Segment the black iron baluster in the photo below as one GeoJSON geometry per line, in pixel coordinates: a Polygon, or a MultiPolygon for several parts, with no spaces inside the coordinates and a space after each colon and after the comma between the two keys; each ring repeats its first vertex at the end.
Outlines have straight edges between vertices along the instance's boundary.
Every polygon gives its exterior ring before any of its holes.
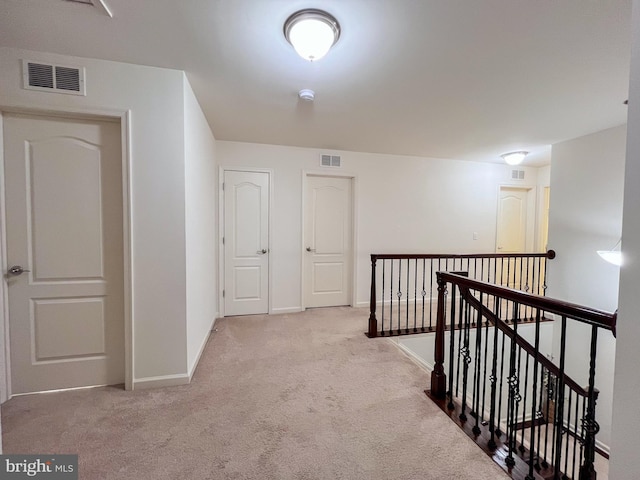
{"type": "MultiPolygon", "coordinates": [[[[525,268],[526,271],[525,276],[525,284],[524,291],[528,293],[529,293],[530,288],[529,283],[530,282],[529,275],[529,266],[531,258],[529,257],[528,256],[526,261],[525,268]]],[[[531,321],[535,321],[533,314],[533,307],[526,307],[525,310],[525,318],[527,318],[531,321]],[[527,314],[531,314],[530,316],[527,314]]]]}
{"type": "Polygon", "coordinates": [[[543,460],[541,464],[542,468],[548,468],[548,464],[547,460],[548,456],[548,441],[549,427],[551,423],[552,427],[555,423],[555,410],[554,413],[554,418],[552,419],[549,418],[550,410],[550,405],[552,400],[554,396],[554,388],[553,388],[551,372],[544,368],[545,374],[547,395],[546,408],[546,414],[545,416],[546,422],[544,444],[544,451],[543,460]]]}
{"type": "Polygon", "coordinates": [[[525,480],[535,480],[533,469],[535,468],[534,461],[534,455],[539,449],[539,427],[538,423],[541,419],[541,412],[537,411],[536,398],[538,390],[538,374],[540,331],[540,311],[536,309],[535,322],[535,332],[534,349],[535,353],[534,357],[533,376],[532,394],[531,417],[531,423],[530,442],[528,475],[525,478],[525,480]],[[535,446],[536,427],[538,427],[538,446],[536,450],[535,446]]]}
{"type": "Polygon", "coordinates": [[[417,288],[418,272],[417,268],[418,262],[418,258],[414,259],[414,314],[413,321],[414,319],[414,324],[413,333],[417,332],[417,288]]]}
{"type": "MultiPolygon", "coordinates": [[[[586,435],[585,426],[583,423],[581,426],[581,434],[580,451],[580,455],[579,460],[581,463],[584,456],[584,452],[586,440],[586,435]]],[[[587,406],[586,408],[587,402],[587,397],[583,397],[582,402],[582,418],[584,419],[586,418],[587,406]]],[[[580,464],[580,469],[582,468],[582,464],[580,464]]],[[[582,480],[582,478],[579,479],[582,480]]]]}
{"type": "Polygon", "coordinates": [[[505,342],[505,333],[502,331],[501,359],[500,372],[500,380],[499,389],[500,395],[499,395],[498,418],[497,427],[496,434],[499,438],[502,434],[501,427],[502,403],[503,396],[502,394],[503,390],[504,368],[505,342]]]}
{"type": "MultiPolygon", "coordinates": [[[[495,440],[496,436],[496,406],[497,368],[498,346],[498,333],[499,329],[494,324],[494,331],[493,352],[491,376],[489,378],[491,386],[491,396],[490,417],[489,421],[490,437],[488,444],[489,449],[493,451],[498,447],[495,440]]],[[[498,318],[498,313],[496,309],[494,313],[498,318]]],[[[496,303],[494,299],[494,310],[496,307],[496,303]]]]}
{"type": "MultiPolygon", "coordinates": [[[[480,308],[476,312],[476,335],[475,358],[474,369],[473,388],[473,392],[472,396],[473,400],[472,411],[475,417],[476,422],[472,430],[475,435],[479,435],[481,431],[479,427],[479,421],[480,415],[479,411],[480,397],[480,379],[481,357],[482,325],[482,318],[480,308]]],[[[482,304],[483,293],[480,291],[480,304],[482,304]]]]}
{"type": "Polygon", "coordinates": [[[530,355],[526,353],[525,372],[524,396],[523,400],[522,421],[522,430],[521,443],[519,447],[519,451],[524,454],[525,448],[524,444],[525,442],[525,430],[524,426],[526,421],[526,412],[528,387],[529,371],[529,363],[530,355]]]}
{"type": "Polygon", "coordinates": [[[469,345],[470,314],[470,308],[469,304],[465,302],[464,309],[464,342],[461,350],[463,361],[463,374],[462,397],[462,401],[461,412],[459,416],[460,420],[464,422],[467,420],[466,412],[467,404],[467,391],[468,371],[471,360],[469,345]]]}
{"type": "Polygon", "coordinates": [[[426,294],[425,285],[426,259],[423,258],[422,273],[422,289],[421,293],[422,297],[422,314],[421,331],[424,332],[425,330],[425,298],[426,294]]]}
{"type": "MultiPolygon", "coordinates": [[[[464,321],[464,307],[465,305],[462,294],[460,294],[459,299],[458,331],[459,332],[458,339],[458,357],[456,373],[456,397],[459,396],[460,378],[461,351],[463,345],[464,321]]],[[[454,324],[451,328],[451,333],[455,335],[454,324]]]]}
{"type": "Polygon", "coordinates": [[[569,450],[571,427],[571,411],[572,395],[572,391],[569,387],[569,393],[568,397],[567,410],[568,414],[567,417],[566,429],[565,444],[565,455],[564,474],[563,478],[567,478],[568,468],[569,450]]]}
{"type": "Polygon", "coordinates": [[[385,291],[385,269],[386,261],[384,258],[382,261],[382,292],[381,296],[382,302],[381,311],[382,309],[381,318],[381,326],[380,330],[383,336],[384,334],[384,323],[385,301],[384,297],[385,291]]]}
{"type": "Polygon", "coordinates": [[[406,296],[406,319],[405,321],[407,334],[409,331],[409,312],[410,308],[409,304],[410,300],[409,295],[410,297],[410,259],[407,259],[407,272],[406,291],[407,289],[406,296]]]}
{"type": "Polygon", "coordinates": [[[401,333],[401,303],[402,293],[401,288],[402,288],[401,284],[402,280],[402,261],[403,260],[399,259],[398,264],[398,290],[397,294],[398,300],[398,307],[397,311],[398,323],[398,335],[402,334],[401,333]]]}
{"type": "Polygon", "coordinates": [[[575,412],[574,416],[575,420],[574,426],[575,430],[574,432],[573,455],[572,478],[576,478],[575,474],[576,470],[576,459],[578,452],[577,444],[578,442],[578,436],[582,434],[578,431],[579,408],[579,393],[576,391],[575,412]]]}
{"type": "MultiPolygon", "coordinates": [[[[508,450],[507,456],[505,459],[505,463],[508,468],[512,468],[515,464],[515,459],[513,455],[515,448],[515,436],[514,432],[516,415],[513,414],[516,410],[516,403],[519,402],[519,380],[516,371],[516,345],[515,336],[510,338],[510,343],[508,389],[508,398],[506,420],[506,434],[508,450]]],[[[514,333],[517,333],[517,322],[514,322],[514,333]]],[[[515,316],[515,308],[513,313],[515,316]]],[[[514,301],[514,306],[516,305],[514,301]]]]}
{"type": "Polygon", "coordinates": [[[390,328],[389,334],[392,335],[393,329],[393,298],[395,294],[393,285],[394,275],[394,260],[390,258],[390,265],[391,263],[390,272],[390,309],[389,330],[390,328]]]}
{"type": "Polygon", "coordinates": [[[565,367],[566,333],[566,316],[562,316],[560,348],[560,366],[559,364],[560,375],[558,379],[556,410],[557,427],[556,446],[556,455],[554,461],[554,474],[559,477],[561,465],[561,453],[563,437],[564,403],[565,378],[564,365],[565,367]]]}
{"type": "MultiPolygon", "coordinates": [[[[536,462],[535,466],[536,470],[540,470],[542,467],[540,460],[542,451],[540,446],[542,435],[541,428],[542,430],[543,420],[547,421],[543,411],[543,395],[546,395],[545,382],[544,384],[545,374],[545,369],[543,365],[540,370],[540,380],[539,397],[538,402],[539,408],[538,413],[535,414],[538,419],[537,439],[536,452],[536,462]]],[[[547,424],[545,422],[545,433],[547,428],[547,424]]]]}
{"type": "Polygon", "coordinates": [[[594,461],[595,459],[595,436],[599,431],[600,428],[595,416],[595,411],[597,396],[597,392],[595,388],[595,376],[598,328],[595,324],[592,328],[590,356],[589,378],[588,399],[586,414],[582,421],[584,436],[584,461],[580,469],[580,480],[586,480],[595,479],[594,461]]]}
{"type": "MultiPolygon", "coordinates": [[[[481,413],[481,420],[484,425],[485,415],[485,403],[486,397],[487,375],[488,352],[489,334],[489,322],[487,319],[485,322],[485,332],[484,355],[484,363],[482,385],[482,407],[480,411],[481,413]]],[[[489,303],[488,299],[486,303],[489,303]]]]}
{"type": "Polygon", "coordinates": [[[430,259],[430,274],[431,272],[430,281],[430,288],[429,293],[430,297],[429,302],[429,331],[433,331],[432,322],[433,299],[433,283],[434,279],[433,264],[433,259],[430,259]]]}

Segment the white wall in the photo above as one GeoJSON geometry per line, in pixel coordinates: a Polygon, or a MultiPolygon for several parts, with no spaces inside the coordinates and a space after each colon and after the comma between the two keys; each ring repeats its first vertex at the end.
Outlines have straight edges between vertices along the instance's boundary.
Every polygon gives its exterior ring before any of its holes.
{"type": "MultiPolygon", "coordinates": [[[[203,131],[202,119],[187,89],[183,72],[135,65],[4,48],[0,48],[0,106],[48,110],[71,109],[81,112],[103,109],[113,110],[117,114],[125,110],[131,110],[131,160],[130,171],[131,203],[131,232],[134,386],[146,386],[187,382],[189,359],[193,361],[193,352],[210,314],[209,300],[202,301],[194,282],[185,288],[187,265],[186,242],[199,243],[193,240],[200,227],[194,227],[198,213],[206,217],[206,210],[196,211],[193,205],[204,197],[202,184],[198,183],[194,193],[187,197],[185,191],[186,182],[191,182],[197,171],[206,171],[204,159],[212,149],[211,140],[203,131]],[[24,90],[22,88],[21,58],[37,61],[68,64],[86,67],[86,97],[24,90]],[[188,288],[194,318],[188,342],[186,321],[188,288]],[[189,117],[188,123],[198,129],[185,145],[185,114],[189,117]],[[185,167],[185,146],[190,159],[189,165],[185,167]],[[186,227],[186,215],[190,226],[186,227]],[[194,319],[202,313],[202,318],[194,319]]],[[[190,256],[189,267],[192,273],[197,259],[190,256]]],[[[205,229],[210,235],[212,226],[205,220],[205,229]]],[[[205,178],[211,181],[211,173],[207,171],[205,178]]]]}
{"type": "Polygon", "coordinates": [[[638,433],[640,429],[640,418],[634,411],[640,397],[640,376],[638,370],[640,359],[640,297],[638,289],[640,282],[640,0],[634,0],[632,17],[633,35],[628,120],[627,152],[624,191],[623,233],[623,250],[624,262],[620,274],[620,286],[618,327],[614,389],[612,437],[612,453],[610,461],[610,480],[636,480],[640,471],[640,455],[638,455],[638,433]]]}
{"type": "Polygon", "coordinates": [[[511,167],[499,164],[351,152],[339,152],[305,148],[217,141],[217,158],[222,167],[253,167],[274,169],[274,194],[271,257],[273,268],[272,303],[274,313],[301,309],[302,207],[302,171],[351,174],[357,178],[356,196],[357,266],[357,301],[360,306],[369,305],[370,253],[467,253],[495,251],[496,217],[499,186],[509,184],[537,186],[537,168],[525,168],[525,181],[511,181],[511,167]],[[342,155],[341,169],[321,168],[319,162],[321,152],[342,155]],[[473,232],[478,232],[478,240],[473,240],[473,232]]]}
{"type": "MultiPolygon", "coordinates": [[[[547,278],[548,296],[612,312],[617,309],[619,268],[604,261],[597,255],[596,250],[611,249],[620,238],[622,225],[622,204],[626,142],[626,127],[625,125],[554,145],[552,149],[551,190],[549,229],[549,246],[557,252],[557,258],[549,263],[547,278]]],[[[596,386],[600,391],[597,410],[597,418],[602,428],[597,438],[605,445],[610,445],[614,361],[616,341],[612,334],[604,331],[599,334],[596,380],[596,386]]],[[[588,385],[588,367],[591,327],[568,322],[566,370],[581,385],[588,385]]],[[[555,323],[555,363],[559,362],[560,321],[555,323]]]]}
{"type": "Polygon", "coordinates": [[[216,182],[215,139],[185,75],[184,80],[184,95],[185,175],[186,281],[186,312],[188,371],[191,377],[203,349],[216,316],[216,257],[216,182]]]}

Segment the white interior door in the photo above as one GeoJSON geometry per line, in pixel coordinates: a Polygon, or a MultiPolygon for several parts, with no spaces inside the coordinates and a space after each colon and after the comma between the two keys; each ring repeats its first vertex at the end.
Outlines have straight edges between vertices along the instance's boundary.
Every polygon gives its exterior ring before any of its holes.
{"type": "MultiPolygon", "coordinates": [[[[533,249],[533,229],[534,213],[533,190],[528,188],[508,187],[501,187],[499,196],[497,222],[496,249],[497,253],[509,254],[514,253],[524,253],[533,249]]],[[[521,288],[521,281],[520,262],[514,259],[502,261],[502,284],[517,289],[521,288]]]]}
{"type": "Polygon", "coordinates": [[[499,253],[524,253],[530,246],[530,218],[529,212],[530,204],[530,189],[511,187],[501,187],[499,198],[497,229],[497,240],[496,251],[499,253]]]}
{"type": "Polygon", "coordinates": [[[305,203],[305,225],[304,236],[306,252],[304,265],[305,285],[305,307],[343,306],[351,304],[352,252],[352,182],[351,178],[308,176],[305,203]]]}
{"type": "Polygon", "coordinates": [[[91,385],[124,383],[123,222],[120,127],[117,123],[31,116],[6,115],[4,123],[7,254],[10,270],[5,276],[8,286],[12,394],[91,385]]]}
{"type": "Polygon", "coordinates": [[[224,178],[224,253],[225,265],[224,288],[225,316],[268,313],[269,271],[269,172],[225,171],[224,178]]]}

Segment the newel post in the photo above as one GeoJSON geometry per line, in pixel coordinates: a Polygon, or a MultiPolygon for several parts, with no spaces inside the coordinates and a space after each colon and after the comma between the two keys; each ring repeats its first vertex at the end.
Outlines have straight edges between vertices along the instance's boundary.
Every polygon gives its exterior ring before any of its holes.
{"type": "Polygon", "coordinates": [[[437,272],[438,294],[438,298],[437,309],[434,364],[434,368],[431,375],[431,395],[439,399],[444,399],[446,396],[446,375],[444,370],[445,350],[445,310],[446,282],[441,277],[441,273],[437,272]]]}
{"type": "Polygon", "coordinates": [[[367,334],[368,338],[375,338],[377,335],[377,329],[376,306],[377,301],[376,298],[376,265],[377,257],[375,254],[371,254],[371,280],[370,303],[370,307],[369,326],[367,334]]]}

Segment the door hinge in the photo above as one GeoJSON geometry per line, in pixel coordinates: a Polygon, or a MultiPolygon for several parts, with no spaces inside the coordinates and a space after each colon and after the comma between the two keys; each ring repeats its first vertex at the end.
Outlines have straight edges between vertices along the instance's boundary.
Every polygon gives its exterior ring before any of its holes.
{"type": "Polygon", "coordinates": [[[225,296],[225,290],[223,290],[222,295],[224,299],[225,296]]]}
{"type": "Polygon", "coordinates": [[[222,244],[225,245],[225,237],[223,237],[222,240],[222,244]]]}
{"type": "Polygon", "coordinates": [[[225,188],[225,182],[223,182],[222,185],[222,189],[224,192],[225,188]]]}

